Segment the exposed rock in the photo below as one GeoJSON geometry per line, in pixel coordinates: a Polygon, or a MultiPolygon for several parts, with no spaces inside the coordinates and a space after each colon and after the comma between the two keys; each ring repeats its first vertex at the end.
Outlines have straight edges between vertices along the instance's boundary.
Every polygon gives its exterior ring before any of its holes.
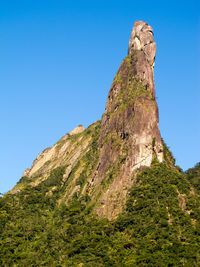
{"type": "Polygon", "coordinates": [[[53,148],[47,148],[38,155],[37,157],[34,161],[30,169],[29,176],[33,175],[36,171],[37,171],[48,161],[52,159],[55,153],[55,146],[51,147],[53,148]]]}
{"type": "MultiPolygon", "coordinates": [[[[79,126],[75,128],[70,132],[60,139],[60,141],[53,146],[51,147],[49,147],[42,151],[37,157],[32,164],[31,169],[27,168],[24,172],[22,176],[31,176],[34,174],[44,166],[44,164],[48,164],[51,161],[58,157],[61,159],[63,154],[67,151],[69,146],[71,145],[70,140],[67,140],[69,137],[74,135],[82,133],[84,131],[84,127],[81,125],[79,125],[79,126]]],[[[81,148],[80,146],[79,151],[76,151],[77,156],[78,155],[80,154],[81,148]]],[[[76,155],[74,156],[76,159],[76,155]]],[[[81,141],[81,139],[78,140],[81,141]]]]}
{"type": "Polygon", "coordinates": [[[22,175],[22,177],[28,176],[30,172],[30,168],[29,168],[25,169],[25,170],[22,175]]]}
{"type": "Polygon", "coordinates": [[[128,54],[130,54],[134,53],[135,50],[140,50],[144,51],[144,53],[147,59],[151,66],[154,66],[154,63],[156,51],[156,44],[153,40],[153,30],[151,26],[150,26],[146,23],[142,21],[136,21],[134,24],[129,43],[128,52],[128,54]]]}
{"type": "Polygon", "coordinates": [[[83,132],[85,130],[84,127],[85,126],[80,125],[79,126],[73,129],[69,134],[70,135],[78,134],[83,132]]]}
{"type": "Polygon", "coordinates": [[[186,195],[185,194],[181,194],[178,190],[177,188],[178,197],[179,205],[182,210],[187,214],[190,214],[191,212],[191,210],[187,210],[186,205],[186,195]]]}
{"type": "Polygon", "coordinates": [[[144,22],[138,21],[134,23],[129,44],[129,50],[128,55],[123,61],[119,69],[111,86],[109,93],[105,112],[102,118],[101,131],[99,142],[100,150],[100,154],[98,166],[91,181],[91,194],[95,198],[94,190],[107,180],[109,184],[109,190],[102,189],[104,192],[99,199],[99,206],[95,209],[99,215],[114,218],[121,210],[128,190],[134,182],[134,173],[141,168],[150,166],[154,157],[161,162],[163,161],[163,150],[161,138],[158,126],[159,117],[157,104],[155,98],[155,92],[153,66],[155,56],[156,46],[153,40],[153,31],[151,27],[144,22]]]}

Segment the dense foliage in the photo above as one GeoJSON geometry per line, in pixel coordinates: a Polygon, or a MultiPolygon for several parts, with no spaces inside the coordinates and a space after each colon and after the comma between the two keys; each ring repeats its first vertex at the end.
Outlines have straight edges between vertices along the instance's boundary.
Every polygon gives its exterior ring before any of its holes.
{"type": "Polygon", "coordinates": [[[199,164],[198,162],[194,168],[192,168],[188,169],[185,174],[186,174],[186,177],[198,192],[200,193],[200,161],[199,164]]]}
{"type": "MultiPolygon", "coordinates": [[[[124,212],[114,221],[110,222],[105,219],[100,219],[92,213],[88,205],[89,197],[86,195],[78,199],[75,194],[68,206],[57,201],[62,193],[62,177],[66,167],[60,167],[52,171],[48,179],[35,187],[28,186],[18,194],[6,195],[0,199],[0,266],[200,266],[200,199],[198,194],[191,190],[190,178],[185,175],[175,168],[171,168],[155,162],[151,168],[145,169],[137,175],[137,179],[130,192],[124,212]]],[[[192,169],[188,174],[194,179],[192,169]]]]}

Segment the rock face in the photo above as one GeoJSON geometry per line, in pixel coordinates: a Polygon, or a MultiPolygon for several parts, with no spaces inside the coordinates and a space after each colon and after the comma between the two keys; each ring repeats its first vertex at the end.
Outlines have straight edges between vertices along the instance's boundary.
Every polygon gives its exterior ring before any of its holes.
{"type": "Polygon", "coordinates": [[[91,182],[91,194],[97,187],[103,183],[109,184],[108,189],[102,189],[104,192],[99,199],[99,204],[96,210],[99,215],[111,218],[115,217],[121,210],[127,191],[134,182],[134,173],[140,168],[150,166],[154,156],[161,162],[163,161],[163,150],[162,143],[158,126],[158,109],[155,97],[154,75],[153,70],[154,61],[156,49],[156,45],[153,39],[153,30],[147,23],[137,20],[134,24],[129,43],[128,55],[123,61],[116,75],[109,92],[105,113],[103,114],[101,126],[101,132],[99,140],[100,151],[100,155],[97,167],[91,182]]]}
{"type": "Polygon", "coordinates": [[[142,21],[136,21],[134,24],[129,43],[128,52],[128,54],[130,54],[134,53],[135,50],[142,50],[145,54],[146,58],[151,66],[154,66],[154,63],[156,51],[156,44],[153,40],[153,30],[151,26],[150,26],[146,23],[142,21]]]}
{"type": "MultiPolygon", "coordinates": [[[[79,125],[70,132],[68,133],[63,137],[62,137],[60,141],[53,146],[47,148],[39,154],[32,164],[31,169],[27,168],[22,175],[22,177],[25,176],[30,177],[34,175],[46,164],[46,167],[49,165],[48,168],[49,169],[45,168],[43,172],[48,170],[52,167],[49,163],[54,161],[55,165],[55,161],[60,162],[64,162],[66,160],[64,159],[66,151],[71,149],[70,146],[70,142],[69,138],[74,135],[80,134],[84,131],[84,127],[81,125],[79,125]]],[[[76,154],[78,154],[77,152],[76,150],[76,154]]]]}
{"type": "Polygon", "coordinates": [[[69,134],[70,135],[78,134],[83,132],[84,130],[84,126],[80,125],[78,126],[72,130],[69,134]]]}

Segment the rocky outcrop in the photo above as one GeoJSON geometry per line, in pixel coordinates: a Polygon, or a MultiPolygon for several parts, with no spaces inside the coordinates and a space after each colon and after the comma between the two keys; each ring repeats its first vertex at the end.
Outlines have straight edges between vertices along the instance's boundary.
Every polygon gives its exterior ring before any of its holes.
{"type": "Polygon", "coordinates": [[[151,66],[155,66],[154,65],[156,50],[156,44],[153,39],[153,30],[151,26],[150,26],[146,23],[142,21],[136,21],[134,24],[130,39],[129,41],[128,54],[130,54],[134,53],[135,50],[142,50],[144,53],[146,58],[151,66]]]}
{"type": "Polygon", "coordinates": [[[95,188],[103,184],[107,184],[107,188],[102,186],[103,193],[99,199],[99,204],[96,210],[99,215],[113,218],[120,212],[128,190],[133,183],[134,179],[134,174],[139,168],[150,166],[154,157],[161,162],[163,161],[163,150],[161,138],[158,126],[159,117],[157,104],[155,98],[155,92],[153,68],[156,48],[156,44],[153,40],[153,30],[146,22],[138,21],[134,23],[129,44],[128,55],[123,61],[110,88],[105,112],[102,118],[101,133],[99,140],[100,154],[98,165],[91,182],[91,195],[94,194],[95,188]]]}
{"type": "Polygon", "coordinates": [[[70,135],[78,134],[83,132],[85,130],[83,125],[80,125],[78,126],[72,130],[69,134],[70,135]]]}
{"type": "MultiPolygon", "coordinates": [[[[47,148],[40,153],[36,158],[32,164],[31,168],[27,168],[24,172],[22,176],[23,177],[25,176],[30,177],[34,175],[40,170],[41,170],[42,173],[47,172],[47,170],[51,169],[52,165],[50,162],[53,162],[54,166],[56,166],[56,162],[64,162],[66,161],[62,158],[65,158],[66,151],[70,152],[73,150],[73,146],[71,146],[71,142],[70,137],[81,133],[84,131],[84,127],[80,124],[79,126],[75,128],[60,139],[54,146],[50,147],[47,148]],[[46,165],[47,168],[43,168],[43,170],[40,169],[46,165]]],[[[78,152],[77,150],[70,161],[71,165],[71,162],[75,162],[77,155],[79,155],[82,150],[82,146],[80,146],[78,152]]],[[[80,141],[82,140],[77,140],[80,141]]],[[[84,146],[85,148],[85,143],[84,146]]]]}

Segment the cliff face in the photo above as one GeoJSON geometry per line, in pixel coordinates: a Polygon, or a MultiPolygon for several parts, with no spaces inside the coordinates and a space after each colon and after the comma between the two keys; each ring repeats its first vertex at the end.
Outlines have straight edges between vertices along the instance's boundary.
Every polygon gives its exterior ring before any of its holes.
{"type": "Polygon", "coordinates": [[[154,75],[153,70],[156,49],[156,45],[153,39],[153,29],[143,21],[138,21],[134,24],[129,43],[128,55],[123,61],[116,75],[109,92],[105,113],[103,114],[101,126],[101,132],[99,140],[100,156],[95,174],[91,180],[92,192],[96,188],[106,179],[108,179],[109,187],[101,196],[99,202],[100,207],[97,208],[97,212],[101,215],[105,215],[111,218],[121,211],[122,204],[128,190],[132,184],[134,179],[134,172],[141,167],[146,167],[151,165],[153,157],[157,157],[158,161],[163,162],[163,149],[158,124],[158,109],[155,97],[154,75]]]}
{"type": "MultiPolygon", "coordinates": [[[[127,192],[133,184],[137,170],[151,165],[153,159],[157,159],[160,163],[164,160],[163,153],[163,147],[158,126],[158,109],[155,97],[155,90],[153,69],[156,50],[156,45],[153,39],[153,30],[149,25],[141,21],[135,21],[129,42],[128,55],[122,62],[111,86],[109,93],[105,111],[100,122],[96,123],[85,130],[81,127],[76,128],[75,130],[65,136],[52,147],[45,150],[39,155],[33,163],[30,169],[26,170],[23,175],[29,183],[33,186],[37,185],[47,178],[52,170],[60,166],[65,166],[65,173],[63,176],[63,194],[58,202],[67,201],[75,194],[79,197],[88,195],[91,200],[90,204],[93,206],[95,211],[101,216],[105,216],[111,219],[114,218],[121,212],[126,199],[127,192]]],[[[14,188],[13,192],[17,192],[24,187],[20,183],[14,188]]]]}

